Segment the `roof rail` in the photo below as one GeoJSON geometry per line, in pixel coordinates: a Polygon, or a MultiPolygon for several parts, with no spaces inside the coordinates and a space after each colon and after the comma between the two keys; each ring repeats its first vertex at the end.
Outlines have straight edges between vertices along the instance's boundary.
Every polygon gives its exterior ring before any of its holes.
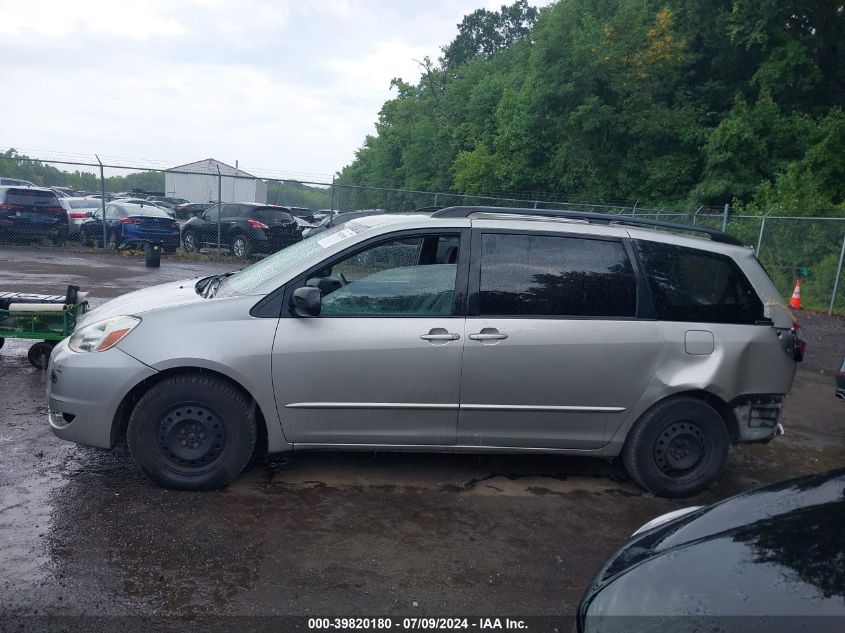
{"type": "Polygon", "coordinates": [[[455,206],[442,209],[433,213],[431,217],[446,218],[464,218],[476,213],[500,214],[505,215],[521,215],[580,220],[592,223],[605,224],[612,224],[650,228],[663,228],[678,231],[692,232],[707,235],[711,241],[740,246],[744,245],[740,240],[724,232],[714,229],[670,222],[628,216],[587,212],[550,209],[487,207],[455,206]]]}

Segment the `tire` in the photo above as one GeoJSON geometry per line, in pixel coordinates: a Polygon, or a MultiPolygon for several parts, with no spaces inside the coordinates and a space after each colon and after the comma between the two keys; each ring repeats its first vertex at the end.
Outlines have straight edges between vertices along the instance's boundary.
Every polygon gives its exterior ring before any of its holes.
{"type": "Polygon", "coordinates": [[[252,404],[245,396],[228,382],[219,378],[194,374],[184,374],[168,378],[150,388],[139,400],[130,417],[127,430],[127,442],[130,453],[141,472],[158,485],[168,488],[186,490],[212,490],[225,486],[241,472],[251,458],[256,442],[256,423],[252,404]]]}
{"type": "Polygon", "coordinates": [[[720,474],[726,462],[730,441],[724,421],[716,410],[703,401],[688,397],[677,397],[658,403],[643,415],[630,430],[622,452],[623,462],[630,476],[642,487],[658,496],[673,498],[681,498],[694,495],[710,486],[720,474]]]}
{"type": "Polygon", "coordinates": [[[56,343],[48,342],[37,342],[30,347],[28,351],[28,359],[31,365],[37,369],[42,370],[46,370],[49,362],[50,355],[56,343]]]}
{"type": "Polygon", "coordinates": [[[5,339],[1,337],[0,338],[0,348],[2,348],[5,342],[5,339]]]}
{"type": "Polygon", "coordinates": [[[185,251],[189,253],[194,252],[199,252],[198,243],[196,235],[193,231],[186,231],[182,238],[182,244],[185,251]]]}
{"type": "Polygon", "coordinates": [[[243,234],[238,234],[233,237],[230,249],[233,256],[238,259],[245,259],[249,257],[253,249],[252,245],[248,237],[243,234]]]}

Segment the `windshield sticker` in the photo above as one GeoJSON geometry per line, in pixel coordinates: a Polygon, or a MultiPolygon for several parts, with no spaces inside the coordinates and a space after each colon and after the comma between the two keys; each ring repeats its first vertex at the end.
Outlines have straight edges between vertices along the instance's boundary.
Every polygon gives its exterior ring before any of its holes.
{"type": "Polygon", "coordinates": [[[354,236],[356,233],[349,229],[343,229],[318,241],[318,244],[325,249],[350,237],[354,236]]]}

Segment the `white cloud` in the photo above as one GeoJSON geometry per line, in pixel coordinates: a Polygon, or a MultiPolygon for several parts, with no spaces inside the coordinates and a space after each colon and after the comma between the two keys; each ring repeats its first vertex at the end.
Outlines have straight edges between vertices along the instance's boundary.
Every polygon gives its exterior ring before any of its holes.
{"type": "Polygon", "coordinates": [[[396,3],[385,0],[321,0],[232,2],[228,0],[138,0],[131,2],[96,0],[29,2],[0,0],[0,55],[6,96],[0,103],[0,135],[3,145],[68,153],[145,158],[175,165],[212,156],[257,172],[263,169],[329,176],[351,160],[367,133],[372,133],[381,104],[390,96],[389,81],[397,76],[414,83],[421,73],[414,59],[437,58],[441,47],[453,38],[462,15],[480,6],[499,7],[494,0],[424,0],[396,3]],[[8,86],[21,87],[10,98],[8,86]]]}

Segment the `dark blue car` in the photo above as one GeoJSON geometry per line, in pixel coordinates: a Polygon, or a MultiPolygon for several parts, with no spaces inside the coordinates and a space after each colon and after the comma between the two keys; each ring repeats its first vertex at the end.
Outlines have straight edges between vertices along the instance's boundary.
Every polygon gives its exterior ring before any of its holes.
{"type": "MultiPolygon", "coordinates": [[[[106,246],[110,248],[149,241],[160,242],[164,250],[175,250],[180,245],[180,229],[178,223],[162,209],[153,204],[140,204],[116,201],[105,206],[106,246]]],[[[103,243],[103,224],[101,212],[97,212],[81,226],[81,240],[84,245],[99,244],[103,243]]]]}

